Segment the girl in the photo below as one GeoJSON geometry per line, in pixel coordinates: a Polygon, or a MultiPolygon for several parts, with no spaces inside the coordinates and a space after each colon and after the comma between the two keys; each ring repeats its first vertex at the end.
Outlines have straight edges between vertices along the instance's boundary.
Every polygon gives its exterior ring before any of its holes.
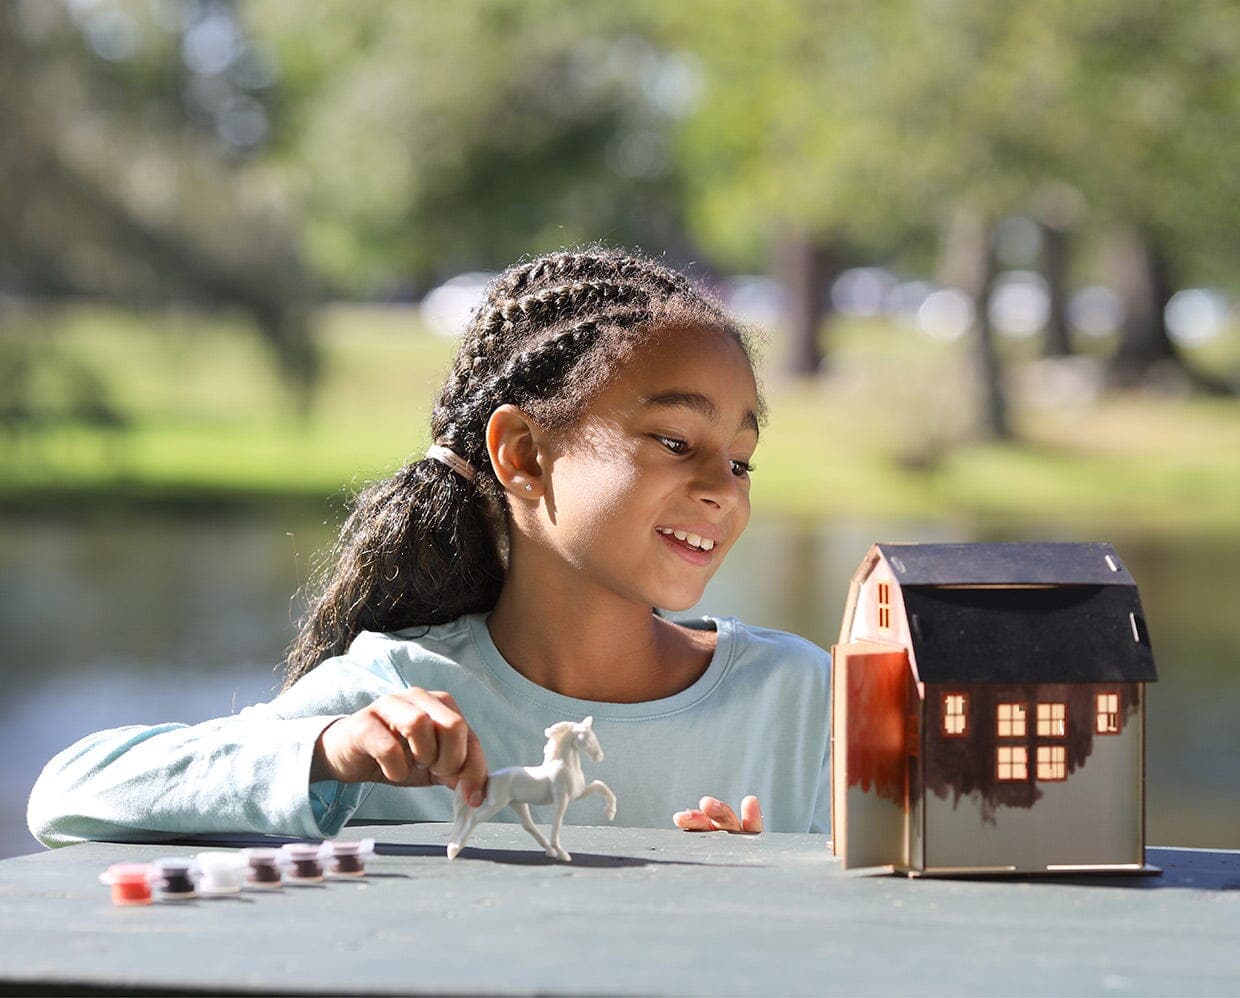
{"type": "MultiPolygon", "coordinates": [[[[335,836],[348,820],[451,821],[453,787],[477,807],[490,769],[540,759],[543,730],[556,721],[591,716],[607,757],[596,773],[616,791],[623,824],[743,831],[828,831],[829,818],[827,702],[829,656],[800,638],[715,617],[675,624],[657,611],[691,608],[749,520],[750,465],[764,416],[746,338],[731,319],[683,276],[641,256],[594,250],[546,255],[500,274],[471,322],[432,415],[428,454],[360,495],[342,531],[338,558],[288,655],[284,688],[274,700],[204,724],[119,728],[85,738],[50,761],[31,794],[30,829],[45,844],[218,832],[262,832],[313,838],[335,836]]],[[[602,824],[602,800],[594,796],[568,812],[577,822],[602,824]]]]}

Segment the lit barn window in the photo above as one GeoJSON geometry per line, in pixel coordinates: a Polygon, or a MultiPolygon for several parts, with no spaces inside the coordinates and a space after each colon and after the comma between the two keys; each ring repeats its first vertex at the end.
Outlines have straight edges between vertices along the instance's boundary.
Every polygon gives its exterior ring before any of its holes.
{"type": "Polygon", "coordinates": [[[891,607],[890,584],[885,582],[879,582],[877,586],[877,623],[879,628],[883,630],[889,630],[891,626],[891,607]]]}
{"type": "Polygon", "coordinates": [[[1022,737],[1026,735],[1026,720],[1027,710],[1025,704],[1007,703],[1000,703],[997,707],[997,736],[1002,737],[1022,737]]]}
{"type": "Polygon", "coordinates": [[[1026,748],[1021,746],[998,746],[997,751],[997,770],[996,774],[999,781],[1019,781],[1028,779],[1028,758],[1026,748]]]}
{"type": "Polygon", "coordinates": [[[963,736],[967,733],[967,725],[968,695],[961,693],[947,693],[943,695],[942,728],[944,735],[956,737],[963,736]]]}
{"type": "Polygon", "coordinates": [[[1062,703],[1038,703],[1037,708],[1037,735],[1044,737],[1063,737],[1066,733],[1066,705],[1062,703]]]}
{"type": "Polygon", "coordinates": [[[1120,730],[1119,705],[1117,693],[1099,693],[1097,697],[1097,734],[1117,734],[1120,730]]]}
{"type": "Polygon", "coordinates": [[[1038,746],[1037,751],[1036,763],[1037,779],[1052,781],[1066,779],[1066,748],[1060,744],[1052,746],[1038,746]]]}

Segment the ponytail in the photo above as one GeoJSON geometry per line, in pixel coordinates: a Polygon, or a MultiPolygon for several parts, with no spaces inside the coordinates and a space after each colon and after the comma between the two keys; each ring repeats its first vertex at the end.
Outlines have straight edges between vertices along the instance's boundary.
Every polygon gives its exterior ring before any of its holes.
{"type": "Polygon", "coordinates": [[[498,598],[504,575],[488,500],[482,490],[436,460],[423,460],[403,466],[394,476],[371,485],[357,496],[334,551],[333,570],[324,580],[287,655],[284,684],[285,690],[326,658],[342,654],[360,631],[394,631],[411,626],[444,623],[465,614],[490,610],[498,598]]]}

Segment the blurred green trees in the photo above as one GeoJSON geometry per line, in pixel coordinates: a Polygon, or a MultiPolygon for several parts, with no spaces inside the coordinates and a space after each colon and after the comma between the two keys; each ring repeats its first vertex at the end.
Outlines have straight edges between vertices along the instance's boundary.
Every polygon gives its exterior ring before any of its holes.
{"type": "Polygon", "coordinates": [[[1240,121],[1240,4],[1219,0],[1183,5],[1141,0],[1041,0],[1018,5],[972,0],[784,0],[766,5],[727,0],[605,2],[380,0],[308,5],[286,0],[50,0],[0,6],[0,288],[26,297],[86,293],[145,303],[185,301],[245,309],[296,383],[310,385],[316,372],[307,319],[317,297],[416,297],[435,281],[464,270],[495,268],[527,254],[592,239],[636,245],[695,266],[698,274],[766,268],[788,289],[786,363],[803,374],[821,370],[827,285],[845,266],[881,262],[959,286],[974,300],[973,351],[990,434],[1007,433],[1002,370],[986,307],[1001,267],[995,228],[1012,215],[1030,218],[1042,231],[1042,270],[1051,298],[1043,349],[1052,356],[1073,350],[1064,304],[1072,283],[1104,277],[1126,301],[1124,328],[1110,359],[1113,384],[1137,384],[1168,363],[1186,369],[1200,388],[1230,387],[1185,365],[1163,322],[1169,295],[1193,281],[1236,287],[1240,166],[1229,136],[1240,121]]]}
{"type": "Polygon", "coordinates": [[[239,308],[248,313],[303,399],[317,370],[308,332],[312,277],[304,265],[283,177],[253,153],[266,119],[257,95],[267,85],[228,5],[6,3],[0,6],[0,251],[0,290],[21,295],[29,304],[52,297],[87,295],[145,305],[170,303],[239,308]],[[229,59],[211,66],[213,32],[216,54],[227,45],[229,59]]]}

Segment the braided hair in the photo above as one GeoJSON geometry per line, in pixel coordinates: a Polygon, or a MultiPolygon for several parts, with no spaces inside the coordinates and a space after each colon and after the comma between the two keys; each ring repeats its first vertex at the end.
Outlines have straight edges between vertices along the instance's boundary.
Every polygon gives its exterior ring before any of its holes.
{"type": "Polygon", "coordinates": [[[485,439],[488,418],[501,404],[515,404],[550,431],[570,427],[593,397],[651,333],[680,328],[714,328],[734,337],[750,356],[748,337],[715,301],[678,273],[642,255],[595,247],[549,254],[509,268],[493,281],[465,331],[431,416],[431,440],[451,448],[477,470],[472,483],[436,460],[417,460],[358,494],[343,528],[328,572],[321,581],[285,661],[285,689],[328,657],[342,654],[361,630],[387,631],[446,622],[466,613],[492,610],[504,581],[507,546],[507,500],[490,464],[485,439]]]}

